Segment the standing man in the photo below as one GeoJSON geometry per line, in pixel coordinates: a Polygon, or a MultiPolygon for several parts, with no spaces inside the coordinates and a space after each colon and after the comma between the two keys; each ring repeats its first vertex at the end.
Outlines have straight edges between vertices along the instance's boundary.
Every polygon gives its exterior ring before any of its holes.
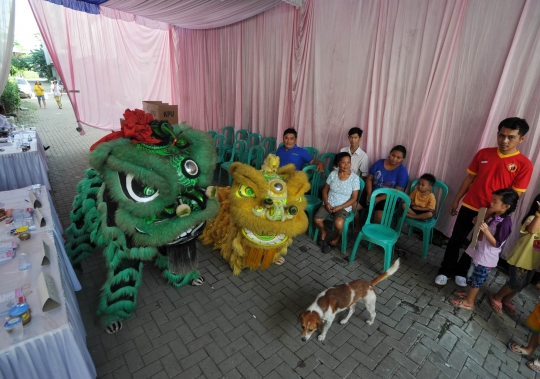
{"type": "Polygon", "coordinates": [[[345,147],[340,150],[340,152],[348,152],[351,156],[351,171],[356,174],[360,177],[365,180],[367,178],[369,171],[368,156],[359,146],[362,139],[363,132],[359,127],[354,127],[349,130],[348,134],[348,138],[350,143],[350,147],[345,147]]]}
{"type": "MultiPolygon", "coordinates": [[[[348,152],[351,156],[351,172],[356,174],[365,181],[369,173],[369,169],[368,156],[359,146],[362,139],[363,131],[358,127],[354,127],[349,130],[348,135],[350,146],[342,148],[339,152],[348,152]]],[[[360,212],[357,211],[363,208],[359,206],[355,213],[354,224],[354,232],[356,233],[360,232],[360,217],[359,219],[360,212]]]]}
{"type": "Polygon", "coordinates": [[[283,134],[283,145],[277,149],[276,154],[280,159],[280,167],[290,164],[294,164],[297,170],[301,170],[305,164],[313,164],[317,165],[317,172],[324,172],[324,164],[318,160],[312,158],[308,151],[296,145],[297,134],[296,130],[292,128],[287,128],[283,134]]]}
{"type": "Polygon", "coordinates": [[[531,178],[533,169],[531,161],[518,151],[518,147],[525,139],[529,126],[525,120],[516,117],[505,119],[499,124],[497,138],[498,148],[485,148],[478,151],[467,169],[468,174],[463,181],[459,190],[450,207],[450,214],[457,217],[451,237],[448,243],[442,263],[435,281],[439,285],[445,285],[449,277],[454,277],[457,285],[466,287],[466,275],[471,263],[470,257],[464,253],[459,260],[459,249],[466,241],[469,234],[474,227],[472,220],[477,216],[479,208],[490,205],[492,192],[499,189],[512,187],[520,195],[525,192],[531,178]],[[457,211],[459,202],[464,195],[461,208],[457,211]]]}

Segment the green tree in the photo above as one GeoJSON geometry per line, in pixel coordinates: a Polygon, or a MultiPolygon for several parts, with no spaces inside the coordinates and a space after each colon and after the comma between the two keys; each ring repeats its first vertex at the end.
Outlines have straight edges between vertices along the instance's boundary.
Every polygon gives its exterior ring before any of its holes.
{"type": "Polygon", "coordinates": [[[0,97],[0,102],[5,108],[7,113],[15,112],[19,109],[21,102],[19,95],[19,88],[15,80],[10,78],[7,82],[3,92],[0,97]]]}
{"type": "Polygon", "coordinates": [[[45,53],[43,48],[43,44],[41,44],[39,49],[35,50],[31,50],[29,57],[29,65],[32,70],[38,72],[40,76],[45,77],[49,80],[52,80],[54,77],[52,71],[53,64],[47,64],[45,57],[45,53]]]}
{"type": "Polygon", "coordinates": [[[11,63],[10,74],[11,76],[15,76],[22,75],[22,72],[31,70],[30,61],[30,56],[27,54],[23,55],[17,55],[12,57],[11,63]]]}

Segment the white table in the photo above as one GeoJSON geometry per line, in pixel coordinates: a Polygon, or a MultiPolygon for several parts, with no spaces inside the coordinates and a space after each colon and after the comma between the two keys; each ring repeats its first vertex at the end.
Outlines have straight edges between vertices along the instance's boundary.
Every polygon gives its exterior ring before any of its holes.
{"type": "MultiPolygon", "coordinates": [[[[0,241],[18,241],[19,247],[16,253],[26,252],[32,261],[32,267],[27,271],[22,272],[18,270],[17,257],[10,261],[0,265],[0,293],[4,293],[30,283],[32,292],[26,299],[32,310],[32,321],[24,327],[24,335],[22,341],[15,343],[5,331],[0,330],[0,378],[96,378],[96,370],[86,346],[86,334],[75,295],[75,291],[81,288],[66,254],[62,237],[62,228],[46,187],[42,188],[38,198],[42,204],[41,211],[47,223],[44,227],[37,227],[30,240],[20,241],[6,233],[12,227],[0,222],[0,241]],[[41,310],[35,282],[40,272],[46,272],[54,278],[61,297],[61,307],[46,313],[41,310]],[[35,252],[40,251],[43,240],[47,243],[51,250],[51,265],[41,266],[40,258],[35,252]]],[[[20,189],[0,192],[0,202],[5,203],[5,209],[29,206],[29,187],[20,189]]]]}
{"type": "Polygon", "coordinates": [[[37,183],[42,184],[50,188],[50,184],[48,178],[48,167],[45,158],[45,152],[39,136],[35,130],[15,131],[15,141],[12,143],[0,143],[0,148],[4,149],[0,154],[0,191],[21,188],[37,183]],[[21,148],[17,148],[17,142],[26,142],[31,135],[30,147],[29,151],[23,152],[21,148]]]}

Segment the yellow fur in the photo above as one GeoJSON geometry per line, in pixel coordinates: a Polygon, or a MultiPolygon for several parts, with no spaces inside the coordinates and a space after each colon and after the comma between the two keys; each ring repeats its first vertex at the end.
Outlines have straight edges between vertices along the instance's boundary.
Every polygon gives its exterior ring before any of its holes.
{"type": "Polygon", "coordinates": [[[304,195],[310,188],[307,176],[303,172],[295,170],[294,165],[288,165],[279,169],[279,158],[270,154],[265,161],[262,170],[257,170],[249,165],[234,163],[229,168],[233,181],[232,187],[218,188],[217,197],[221,204],[220,213],[214,221],[208,223],[200,239],[205,244],[213,244],[215,249],[219,249],[222,256],[229,263],[234,275],[239,275],[242,269],[247,268],[254,270],[267,268],[285,254],[294,237],[305,232],[308,226],[308,220],[304,211],[307,205],[304,195]],[[293,215],[295,206],[297,213],[293,215]]]}

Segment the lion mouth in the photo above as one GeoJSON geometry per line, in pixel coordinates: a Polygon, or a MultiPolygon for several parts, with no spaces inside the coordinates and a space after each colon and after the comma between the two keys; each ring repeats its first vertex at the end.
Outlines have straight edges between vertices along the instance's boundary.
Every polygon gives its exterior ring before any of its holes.
{"type": "Polygon", "coordinates": [[[288,240],[288,236],[284,234],[280,234],[268,233],[258,234],[246,228],[242,228],[242,233],[245,238],[254,243],[259,245],[270,246],[274,246],[279,245],[283,243],[288,240]]]}
{"type": "MultiPolygon", "coordinates": [[[[191,228],[189,228],[176,237],[173,241],[165,244],[167,245],[176,245],[186,243],[202,234],[206,222],[205,221],[191,228]]],[[[149,234],[136,227],[136,231],[141,234],[149,235],[149,234]]]]}

